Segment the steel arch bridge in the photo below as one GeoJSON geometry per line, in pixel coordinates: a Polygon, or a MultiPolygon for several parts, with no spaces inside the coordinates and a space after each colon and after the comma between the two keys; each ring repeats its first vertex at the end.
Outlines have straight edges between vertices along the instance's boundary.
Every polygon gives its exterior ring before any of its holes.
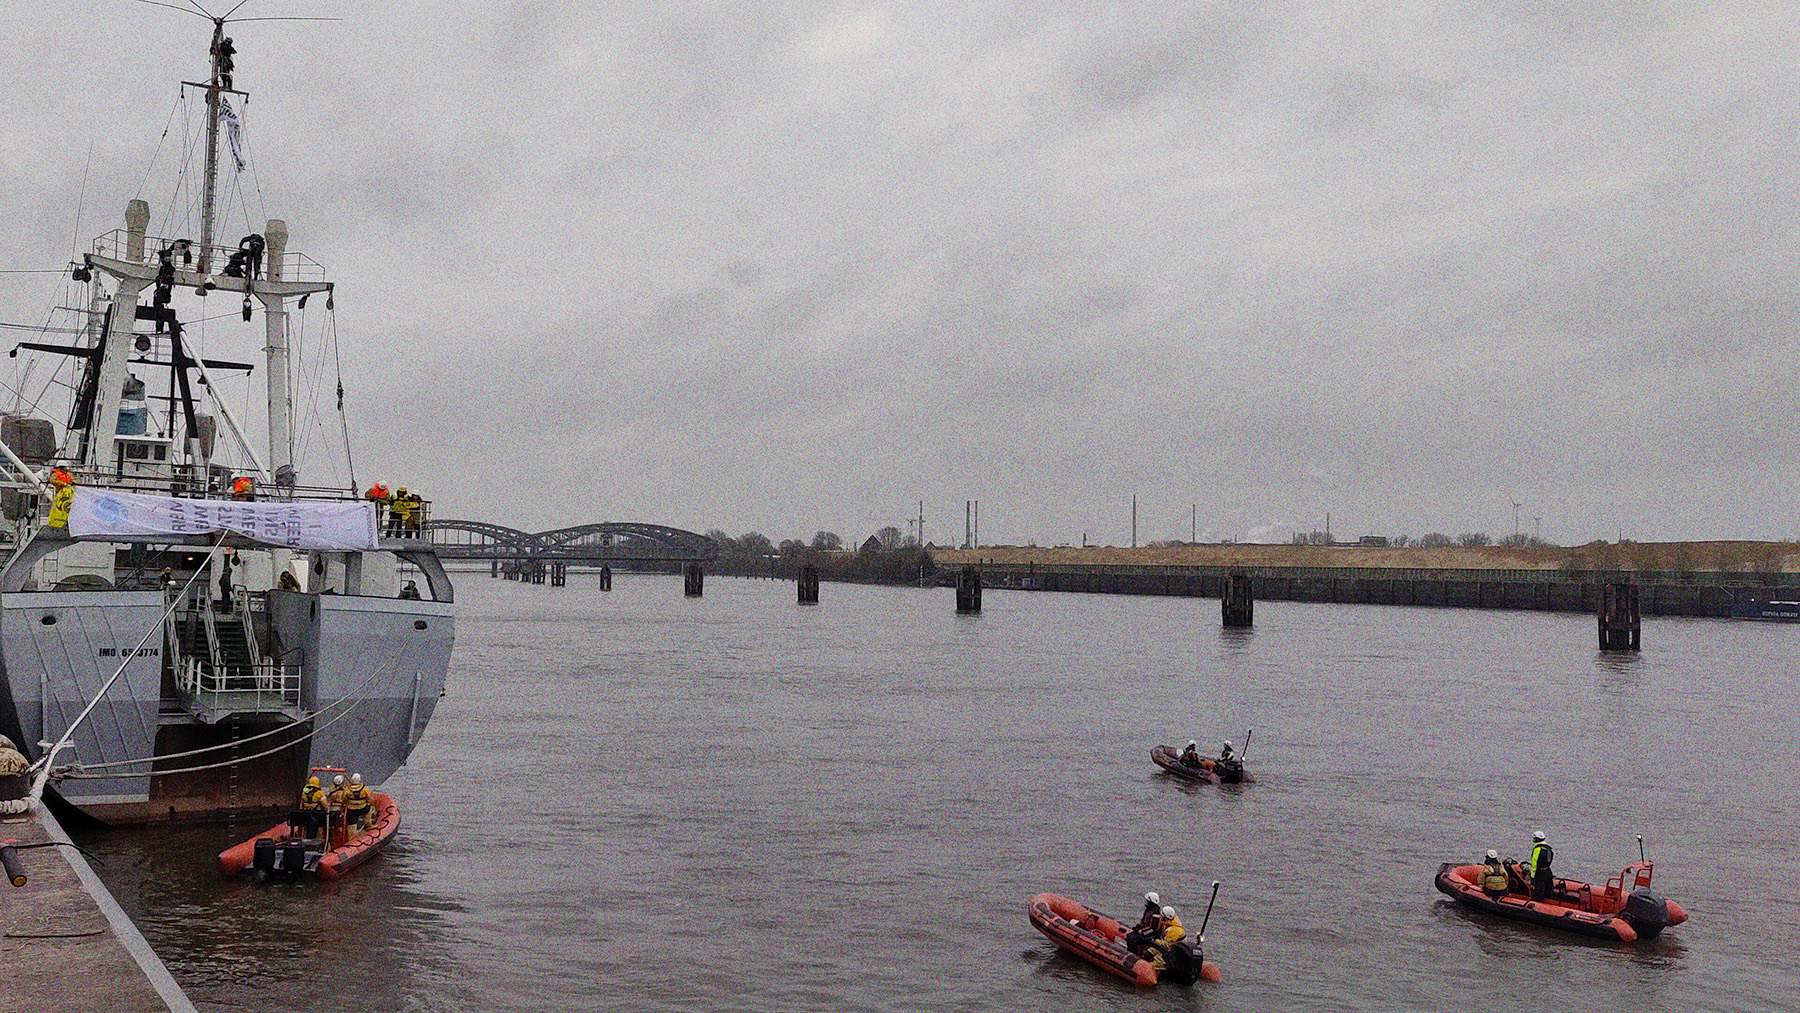
{"type": "Polygon", "coordinates": [[[523,560],[603,563],[628,562],[709,562],[717,556],[718,545],[705,535],[667,526],[635,522],[592,523],[533,533],[483,521],[443,519],[426,521],[421,528],[442,559],[523,560]]]}

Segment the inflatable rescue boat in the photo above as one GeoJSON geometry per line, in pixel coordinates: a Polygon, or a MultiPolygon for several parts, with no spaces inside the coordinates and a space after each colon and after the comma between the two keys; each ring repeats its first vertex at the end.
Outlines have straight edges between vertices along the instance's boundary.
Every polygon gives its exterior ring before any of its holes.
{"type": "Polygon", "coordinates": [[[1153,987],[1159,983],[1190,984],[1197,980],[1219,983],[1221,975],[1217,966],[1205,959],[1201,947],[1191,938],[1174,945],[1169,952],[1166,966],[1161,968],[1127,949],[1124,942],[1128,928],[1111,917],[1056,894],[1044,893],[1033,898],[1028,911],[1031,924],[1059,947],[1119,977],[1144,987],[1153,987]]]}
{"type": "Polygon", "coordinates": [[[1194,767],[1182,762],[1179,751],[1167,745],[1160,745],[1151,750],[1151,758],[1154,763],[1178,777],[1202,783],[1212,783],[1216,780],[1225,783],[1250,783],[1255,779],[1237,762],[1226,764],[1212,758],[1200,757],[1200,767],[1194,767]]]}
{"type": "Polygon", "coordinates": [[[1688,916],[1676,902],[1657,897],[1649,889],[1655,863],[1643,861],[1628,866],[1597,891],[1588,883],[1556,878],[1550,896],[1533,900],[1523,865],[1507,860],[1512,888],[1496,897],[1483,890],[1480,885],[1486,867],[1445,862],[1440,867],[1434,880],[1437,889],[1463,905],[1515,919],[1595,937],[1629,942],[1656,938],[1665,928],[1681,924],[1688,916]]]}
{"type": "Polygon", "coordinates": [[[371,820],[369,829],[353,835],[340,823],[319,826],[317,817],[341,817],[341,813],[297,810],[286,821],[219,854],[217,868],[224,877],[233,877],[249,871],[263,878],[283,876],[293,880],[310,873],[326,880],[336,880],[384,849],[400,826],[400,814],[392,797],[378,792],[371,795],[371,820]]]}

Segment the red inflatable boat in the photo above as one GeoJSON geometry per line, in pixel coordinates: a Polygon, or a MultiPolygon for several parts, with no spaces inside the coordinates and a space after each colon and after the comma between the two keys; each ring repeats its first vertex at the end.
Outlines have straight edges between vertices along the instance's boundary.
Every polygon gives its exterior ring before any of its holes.
{"type": "Polygon", "coordinates": [[[1035,897],[1030,904],[1029,917],[1031,924],[1060,947],[1119,977],[1145,987],[1156,986],[1160,980],[1172,983],[1189,983],[1196,977],[1209,982],[1220,982],[1221,974],[1217,966],[1206,960],[1197,946],[1187,939],[1177,946],[1185,947],[1183,953],[1160,972],[1153,963],[1129,951],[1124,944],[1127,928],[1115,919],[1062,896],[1046,893],[1035,897]],[[1177,963],[1189,966],[1198,965],[1198,971],[1182,976],[1177,963]],[[1186,976],[1186,982],[1176,980],[1186,976]]]}
{"type": "Polygon", "coordinates": [[[1589,883],[1556,878],[1551,896],[1540,899],[1531,898],[1528,879],[1521,864],[1508,861],[1513,886],[1507,892],[1494,897],[1480,887],[1485,866],[1442,863],[1435,878],[1436,888],[1461,904],[1511,918],[1596,937],[1628,942],[1654,938],[1665,928],[1683,923],[1688,916],[1676,902],[1659,898],[1649,891],[1654,865],[1647,860],[1628,866],[1597,892],[1589,883]]]}
{"type": "Polygon", "coordinates": [[[324,833],[305,826],[303,813],[297,812],[284,822],[219,854],[216,864],[222,876],[231,877],[252,870],[266,876],[281,874],[294,878],[306,873],[316,874],[321,879],[334,880],[363,863],[385,848],[400,826],[400,815],[394,801],[385,793],[371,793],[373,821],[369,829],[351,837],[342,826],[331,826],[324,833]]]}
{"type": "Polygon", "coordinates": [[[1223,764],[1212,758],[1202,757],[1198,768],[1190,766],[1183,762],[1178,751],[1166,745],[1160,745],[1151,750],[1151,759],[1156,764],[1177,777],[1202,783],[1212,783],[1216,780],[1225,783],[1252,783],[1255,779],[1243,768],[1241,763],[1223,764]]]}

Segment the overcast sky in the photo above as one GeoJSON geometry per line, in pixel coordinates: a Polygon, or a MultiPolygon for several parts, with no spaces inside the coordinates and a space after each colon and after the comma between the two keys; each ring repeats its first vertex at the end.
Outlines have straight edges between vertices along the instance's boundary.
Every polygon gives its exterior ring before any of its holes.
{"type": "MultiPolygon", "coordinates": [[[[1760,2],[1212,3],[448,3],[248,0],[238,17],[313,13],[343,20],[233,25],[251,158],[226,233],[273,215],[338,282],[337,317],[358,477],[417,487],[446,515],[537,529],[603,519],[805,538],[823,528],[855,540],[924,509],[928,539],[961,541],[965,500],[980,499],[984,542],[1128,544],[1134,492],[1141,539],[1200,536],[1278,539],[1331,522],[1335,534],[1511,531],[1514,519],[1552,540],[1795,537],[1800,465],[1795,389],[1800,6],[1760,2]]],[[[6,118],[0,122],[0,269],[56,268],[142,190],[159,225],[174,192],[176,81],[204,78],[208,22],[139,2],[48,0],[4,9],[6,118]]],[[[35,323],[71,291],[47,275],[0,275],[0,321],[35,323]]],[[[340,475],[322,439],[308,445],[308,479],[340,475]]]]}

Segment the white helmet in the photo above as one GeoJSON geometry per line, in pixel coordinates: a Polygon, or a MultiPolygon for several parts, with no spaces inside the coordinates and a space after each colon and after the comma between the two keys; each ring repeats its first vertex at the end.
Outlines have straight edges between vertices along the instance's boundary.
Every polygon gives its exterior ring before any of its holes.
{"type": "Polygon", "coordinates": [[[1176,915],[1175,909],[1171,906],[1165,906],[1161,908],[1161,913],[1164,918],[1174,919],[1176,915]]]}
{"type": "Polygon", "coordinates": [[[1492,860],[1498,859],[1498,854],[1496,849],[1488,849],[1485,856],[1487,859],[1492,860]]]}
{"type": "Polygon", "coordinates": [[[1196,740],[1190,740],[1187,744],[1188,748],[1197,748],[1197,744],[1196,740]]]}
{"type": "Polygon", "coordinates": [[[1161,903],[1159,895],[1155,892],[1147,892],[1144,896],[1146,903],[1160,907],[1161,903]]]}
{"type": "Polygon", "coordinates": [[[338,774],[333,777],[332,782],[334,786],[340,786],[345,783],[345,779],[342,774],[338,774]]]}
{"type": "Polygon", "coordinates": [[[350,779],[350,783],[354,785],[361,785],[363,782],[362,774],[358,773],[353,773],[350,779]]]}
{"type": "Polygon", "coordinates": [[[1546,840],[1546,836],[1542,830],[1533,831],[1532,838],[1535,841],[1542,841],[1546,840]]]}
{"type": "Polygon", "coordinates": [[[1223,748],[1228,750],[1233,748],[1232,743],[1228,740],[1223,743],[1223,748]]]}

